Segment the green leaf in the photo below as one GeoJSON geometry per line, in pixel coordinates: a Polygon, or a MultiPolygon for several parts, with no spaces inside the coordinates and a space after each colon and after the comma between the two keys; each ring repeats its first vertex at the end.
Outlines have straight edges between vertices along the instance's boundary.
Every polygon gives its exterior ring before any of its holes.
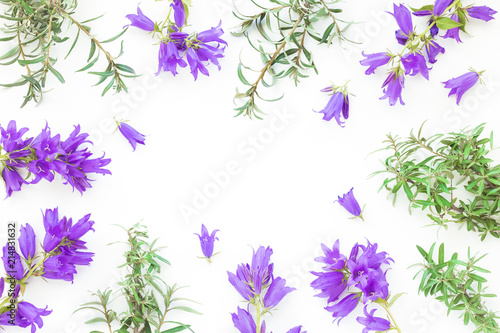
{"type": "Polygon", "coordinates": [[[447,30],[462,26],[464,25],[460,23],[455,21],[450,18],[446,17],[439,17],[436,21],[436,25],[439,29],[443,30],[447,30]]]}
{"type": "Polygon", "coordinates": [[[184,326],[179,326],[160,332],[163,333],[173,333],[182,331],[187,329],[191,326],[189,325],[182,325],[184,326]]]}
{"type": "Polygon", "coordinates": [[[128,27],[126,28],[118,34],[115,36],[111,38],[100,42],[102,44],[108,43],[113,41],[121,37],[128,29],[128,27]]]}
{"type": "Polygon", "coordinates": [[[65,81],[62,75],[54,68],[50,65],[49,64],[48,68],[53,75],[62,83],[63,83],[64,85],[65,81]]]}

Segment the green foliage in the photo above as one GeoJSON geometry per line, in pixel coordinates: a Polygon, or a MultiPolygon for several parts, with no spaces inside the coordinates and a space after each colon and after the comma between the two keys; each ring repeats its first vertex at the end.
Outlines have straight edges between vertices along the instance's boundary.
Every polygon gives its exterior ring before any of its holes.
{"type": "Polygon", "coordinates": [[[484,303],[484,297],[496,297],[496,295],[485,293],[486,287],[482,286],[487,280],[479,274],[484,273],[490,272],[476,265],[484,256],[477,258],[471,256],[469,248],[467,262],[458,259],[458,254],[454,253],[449,261],[445,261],[445,253],[444,244],[440,245],[438,253],[438,261],[434,262],[433,253],[436,244],[434,243],[428,252],[417,245],[418,250],[425,260],[424,266],[415,277],[422,273],[422,277],[418,292],[423,292],[425,296],[436,296],[437,300],[444,302],[448,309],[448,314],[452,311],[460,311],[465,325],[468,325],[471,321],[476,327],[475,333],[482,332],[487,333],[500,332],[500,328],[495,319],[500,319],[495,313],[487,309],[484,303]]]}
{"type": "Polygon", "coordinates": [[[383,162],[385,170],[372,174],[387,173],[392,175],[385,179],[381,188],[388,190],[394,197],[395,203],[398,193],[403,192],[409,201],[409,210],[411,214],[414,208],[431,211],[428,215],[431,220],[441,226],[447,227],[447,223],[452,222],[465,226],[468,231],[478,232],[482,240],[489,234],[497,238],[500,238],[500,225],[498,218],[500,211],[500,165],[493,165],[494,161],[487,156],[493,146],[493,132],[489,138],[480,136],[484,130],[484,123],[471,130],[463,130],[458,133],[436,134],[426,138],[422,136],[422,126],[416,136],[412,131],[409,137],[405,140],[389,134],[384,142],[387,146],[383,151],[390,151],[391,155],[383,162]]]}
{"type": "Polygon", "coordinates": [[[271,87],[280,79],[287,77],[292,78],[297,86],[300,79],[307,77],[306,71],[311,69],[318,72],[306,40],[313,39],[319,44],[331,44],[337,37],[339,41],[346,40],[342,33],[350,26],[350,22],[341,28],[338,22],[344,22],[336,18],[335,14],[342,12],[341,9],[330,7],[339,1],[317,0],[289,0],[285,2],[278,0],[269,0],[276,7],[266,8],[252,0],[253,4],[258,7],[258,13],[254,15],[244,15],[238,12],[233,14],[242,21],[234,35],[246,37],[250,45],[259,53],[264,65],[262,69],[257,71],[259,75],[254,83],[248,80],[244,70],[254,71],[240,62],[237,72],[241,83],[249,88],[246,91],[235,95],[235,100],[244,100],[235,108],[237,112],[236,116],[243,114],[250,117],[254,116],[260,120],[264,113],[256,104],[256,99],[272,102],[280,99],[284,96],[273,99],[266,99],[260,96],[257,90],[260,83],[267,88],[271,87]],[[315,23],[328,19],[332,21],[325,29],[318,32],[315,28],[315,23]],[[274,47],[274,52],[268,52],[261,46],[264,42],[274,47]],[[249,33],[256,28],[259,40],[252,40],[249,33]]]}
{"type": "Polygon", "coordinates": [[[189,299],[174,297],[180,288],[175,284],[170,286],[159,276],[162,264],[171,264],[157,253],[159,249],[154,247],[157,240],[150,242],[146,227],[138,224],[127,230],[128,238],[127,242],[129,249],[124,253],[125,261],[120,267],[126,268],[126,273],[119,284],[120,288],[115,298],[127,304],[127,310],[119,315],[110,308],[112,291],[108,289],[91,294],[98,300],[82,304],[78,311],[88,309],[98,313],[96,317],[86,322],[85,324],[106,323],[110,333],[144,332],[167,333],[186,331],[194,332],[189,325],[174,321],[167,320],[167,315],[172,311],[176,310],[199,314],[198,312],[187,306],[178,304],[189,299]],[[115,325],[119,329],[112,329],[115,325]]]}
{"type": "Polygon", "coordinates": [[[104,49],[103,44],[114,41],[120,37],[126,30],[113,37],[103,41],[97,40],[90,32],[91,28],[85,24],[99,18],[98,17],[82,22],[75,20],[73,16],[78,4],[76,0],[0,0],[1,4],[8,6],[0,18],[6,21],[3,31],[5,36],[0,41],[6,42],[15,41],[17,45],[0,57],[3,62],[0,65],[18,65],[24,68],[25,72],[17,82],[0,85],[5,87],[28,86],[21,108],[31,101],[40,102],[42,95],[45,91],[47,75],[51,74],[62,83],[66,82],[61,73],[56,70],[55,66],[57,59],[51,57],[51,49],[69,40],[73,40],[66,57],[73,51],[82,32],[90,41],[90,49],[87,64],[78,71],[88,71],[98,62],[100,54],[104,54],[108,64],[104,70],[88,72],[99,77],[96,85],[104,84],[103,95],[112,88],[117,92],[128,90],[122,78],[136,77],[134,70],[128,66],[115,62],[123,54],[123,42],[119,55],[114,57],[104,49]],[[76,29],[67,29],[66,26],[75,25],[76,29]]]}

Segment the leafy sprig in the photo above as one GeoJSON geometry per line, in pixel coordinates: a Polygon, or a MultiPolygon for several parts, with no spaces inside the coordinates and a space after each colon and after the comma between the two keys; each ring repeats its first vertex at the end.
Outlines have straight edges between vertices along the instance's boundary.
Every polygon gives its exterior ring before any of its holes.
{"type": "Polygon", "coordinates": [[[102,96],[112,88],[117,92],[128,90],[122,78],[136,77],[134,70],[127,65],[119,63],[115,60],[123,54],[123,41],[118,56],[113,56],[105,49],[103,45],[114,41],[121,37],[127,29],[106,40],[99,40],[91,34],[91,28],[86,24],[101,17],[101,16],[80,22],[73,17],[78,4],[77,0],[0,0],[1,4],[8,6],[0,18],[6,20],[4,32],[5,37],[0,38],[2,42],[16,41],[16,45],[0,57],[4,62],[0,65],[12,65],[17,64],[25,68],[25,73],[15,82],[0,85],[6,87],[27,86],[28,89],[21,107],[25,106],[29,101],[40,102],[43,94],[46,90],[46,81],[49,73],[62,83],[66,83],[64,77],[55,67],[57,59],[52,57],[51,52],[52,48],[73,38],[73,42],[65,58],[69,56],[74,49],[81,34],[86,35],[90,41],[90,50],[86,65],[77,71],[86,71],[99,77],[96,85],[106,84],[102,96]],[[102,71],[90,71],[98,61],[101,54],[105,56],[108,65],[102,71]],[[64,28],[65,25],[69,26],[76,25],[76,31],[64,28]],[[66,30],[71,32],[66,34],[66,30]]]}
{"type": "MultiPolygon", "coordinates": [[[[191,301],[185,298],[180,298],[176,296],[180,287],[175,284],[171,286],[166,283],[160,275],[162,264],[170,265],[169,261],[158,254],[159,248],[155,247],[157,239],[150,242],[146,227],[137,223],[131,229],[126,229],[128,250],[124,253],[125,261],[120,267],[125,267],[127,272],[119,284],[120,288],[115,299],[110,300],[113,291],[108,289],[91,294],[98,300],[83,304],[77,311],[86,309],[95,311],[99,313],[96,317],[86,322],[86,324],[105,323],[110,333],[145,332],[171,333],[185,331],[194,332],[188,324],[170,320],[170,312],[176,310],[199,314],[190,307],[183,305],[177,305],[182,301],[191,301]],[[110,303],[116,299],[119,299],[127,304],[127,310],[120,314],[111,309],[110,303]],[[118,324],[118,329],[112,330],[118,324]]],[[[92,331],[98,333],[103,331],[92,331]]]]}
{"type": "Polygon", "coordinates": [[[436,244],[434,243],[427,253],[422,247],[417,245],[418,250],[425,260],[424,266],[415,277],[421,274],[421,282],[419,286],[419,292],[423,292],[425,296],[436,296],[437,300],[443,302],[448,308],[448,316],[451,311],[462,311],[461,317],[466,325],[472,322],[476,327],[475,333],[482,332],[487,333],[500,332],[500,329],[496,319],[500,319],[495,313],[487,309],[484,303],[484,298],[489,297],[496,297],[496,295],[485,293],[486,288],[483,284],[488,281],[480,274],[491,272],[476,265],[485,255],[478,258],[471,255],[469,247],[467,261],[458,260],[458,254],[454,253],[449,260],[445,261],[445,254],[444,243],[439,246],[438,257],[438,262],[434,261],[433,256],[433,252],[436,244]]]}
{"type": "Polygon", "coordinates": [[[392,152],[383,162],[385,170],[379,171],[371,175],[388,172],[391,176],[385,179],[380,189],[384,188],[390,192],[395,203],[398,193],[404,192],[409,202],[409,213],[417,208],[430,211],[428,217],[437,224],[446,228],[449,222],[456,223],[466,226],[467,230],[478,232],[482,241],[489,234],[496,238],[500,238],[500,223],[498,219],[500,212],[500,165],[493,165],[494,161],[487,156],[493,146],[493,133],[488,137],[481,136],[486,124],[482,124],[471,130],[463,130],[457,133],[441,134],[436,134],[426,138],[422,134],[423,124],[416,135],[411,131],[410,136],[405,140],[389,134],[384,142],[387,146],[382,150],[392,152]]]}
{"type": "Polygon", "coordinates": [[[258,7],[258,13],[254,15],[245,15],[236,10],[233,14],[242,21],[233,35],[246,37],[251,47],[259,53],[264,65],[261,69],[256,71],[240,62],[237,70],[238,76],[242,84],[249,88],[244,92],[236,91],[235,100],[244,100],[235,108],[237,112],[236,116],[243,114],[247,116],[262,119],[261,115],[266,114],[257,105],[257,99],[270,102],[280,100],[283,96],[273,99],[262,98],[257,89],[261,85],[268,88],[276,84],[277,80],[290,77],[297,85],[301,78],[308,78],[307,70],[312,69],[318,73],[312,54],[308,48],[307,39],[312,39],[321,44],[331,44],[336,37],[340,41],[347,40],[343,34],[350,24],[341,27],[338,22],[343,22],[335,16],[343,10],[336,8],[330,8],[339,1],[309,0],[290,0],[286,2],[277,0],[269,0],[276,7],[265,7],[252,0],[253,4],[258,7]],[[249,33],[255,29],[264,42],[272,45],[274,50],[269,52],[264,49],[262,41],[254,40],[249,33]],[[324,20],[329,20],[333,21],[324,29],[316,30],[315,24],[324,20]],[[259,73],[255,81],[251,82],[243,71],[251,71],[259,73]]]}

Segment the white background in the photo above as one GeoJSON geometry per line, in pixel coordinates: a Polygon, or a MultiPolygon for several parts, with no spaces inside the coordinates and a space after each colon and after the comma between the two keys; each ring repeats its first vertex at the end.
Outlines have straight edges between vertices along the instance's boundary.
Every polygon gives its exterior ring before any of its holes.
{"type": "MultiPolygon", "coordinates": [[[[377,192],[384,176],[367,179],[371,173],[381,169],[385,154],[368,155],[380,147],[388,131],[403,136],[426,120],[425,134],[453,131],[487,122],[487,132],[499,128],[500,66],[498,62],[499,19],[486,23],[475,19],[468,26],[469,35],[462,35],[463,45],[448,39],[442,43],[446,50],[430,73],[430,82],[420,76],[408,78],[403,96],[406,106],[388,107],[388,100],[379,100],[385,70],[381,68],[373,76],[365,76],[366,67],[360,66],[361,50],[370,53],[401,49],[394,39],[395,22],[384,11],[391,9],[392,3],[385,0],[355,0],[339,4],[346,11],[339,17],[359,22],[348,31],[348,37],[363,44],[323,47],[310,42],[320,74],[303,80],[298,89],[285,80],[272,90],[263,92],[272,97],[287,91],[282,101],[266,106],[269,115],[262,121],[234,117],[232,98],[238,83],[236,68],[241,50],[246,60],[255,55],[244,40],[224,34],[229,44],[220,72],[212,65],[209,78],[201,76],[196,83],[186,68],[175,79],[168,72],[155,77],[158,48],[142,30],[130,29],[125,36],[125,53],[122,60],[144,76],[128,82],[130,94],[100,96],[101,89],[91,87],[96,77],[73,71],[84,66],[89,43],[83,37],[72,57],[62,60],[71,43],[54,46],[59,71],[65,75],[66,84],[61,85],[52,77],[47,84],[54,89],[45,95],[42,103],[19,109],[25,88],[0,89],[1,100],[0,123],[4,126],[14,118],[20,127],[30,127],[30,136],[36,136],[47,120],[53,134],[61,133],[64,139],[77,123],[92,136],[96,157],[104,153],[113,160],[109,167],[113,176],[96,176],[92,187],[82,196],[57,180],[27,186],[0,203],[3,243],[8,221],[32,224],[40,242],[43,237],[42,210],[58,206],[60,213],[76,220],[91,212],[96,231],[85,236],[90,250],[97,253],[91,267],[79,267],[74,282],[31,280],[24,298],[41,308],[47,305],[54,312],[45,319],[41,332],[78,333],[104,328],[83,326],[90,313],[72,314],[78,305],[88,300],[89,292],[115,285],[122,272],[115,268],[122,263],[123,246],[106,244],[124,239],[125,234],[113,224],[130,226],[141,220],[166,248],[161,253],[173,263],[163,271],[167,282],[190,286],[179,293],[202,304],[194,306],[203,316],[172,313],[171,320],[185,320],[197,333],[237,332],[232,323],[230,313],[243,304],[239,295],[227,281],[227,271],[234,271],[238,263],[250,261],[253,247],[270,245],[274,250],[275,275],[285,277],[297,290],[286,297],[272,317],[267,317],[268,331],[283,332],[301,323],[308,332],[359,332],[363,329],[355,320],[361,309],[336,325],[324,307],[325,299],[313,298],[314,292],[309,285],[313,277],[308,271],[319,268],[312,259],[319,254],[320,242],[331,246],[336,239],[341,238],[341,251],[348,253],[353,244],[369,238],[396,261],[387,275],[392,293],[406,292],[393,310],[403,332],[472,332],[473,326],[465,327],[454,312],[447,318],[444,306],[417,293],[418,281],[412,279],[419,269],[407,267],[421,261],[416,244],[428,249],[433,242],[445,242],[450,256],[452,251],[489,253],[481,264],[493,272],[488,275],[491,293],[500,293],[500,270],[496,258],[500,245],[499,240],[489,238],[482,243],[475,234],[451,226],[447,232],[432,225],[423,212],[408,214],[406,201],[402,200],[393,207],[385,192],[377,192]],[[320,110],[326,105],[329,96],[318,91],[333,82],[339,85],[350,79],[351,113],[344,129],[324,120],[311,109],[320,110]],[[441,82],[465,73],[469,67],[486,71],[487,87],[478,85],[465,95],[459,108],[441,82]],[[182,215],[179,210],[199,199],[195,193],[213,185],[211,174],[218,174],[236,162],[238,174],[230,177],[206,203],[198,202],[197,213],[188,217],[182,215]],[[201,253],[195,232],[199,232],[201,223],[220,231],[213,265],[197,258],[201,253]],[[117,114],[146,135],[146,146],[139,146],[134,153],[127,141],[114,130],[112,119],[117,114]],[[333,201],[352,187],[361,205],[366,204],[365,222],[349,219],[349,214],[333,201]]],[[[81,2],[76,16],[80,21],[106,12],[105,18],[92,23],[97,37],[103,39],[118,32],[127,22],[125,14],[135,13],[136,1],[91,1],[81,2]]],[[[239,22],[231,14],[232,4],[229,0],[195,1],[190,15],[191,31],[200,31],[216,25],[221,18],[226,33],[239,22]]],[[[141,4],[144,13],[154,20],[163,20],[167,11],[165,2],[148,1],[141,4]]],[[[24,72],[20,66],[0,67],[1,82],[10,82],[24,72]]],[[[487,300],[490,308],[500,310],[500,300],[487,300]]],[[[479,3],[499,9],[494,0],[483,0],[479,3]]],[[[414,22],[422,32],[426,21],[415,18],[414,22]]],[[[427,2],[415,0],[409,3],[416,8],[427,2]]],[[[6,51],[13,46],[2,43],[1,48],[6,51]]],[[[10,333],[24,330],[8,327],[10,333]]],[[[112,51],[116,53],[118,44],[113,44],[112,51]]]]}

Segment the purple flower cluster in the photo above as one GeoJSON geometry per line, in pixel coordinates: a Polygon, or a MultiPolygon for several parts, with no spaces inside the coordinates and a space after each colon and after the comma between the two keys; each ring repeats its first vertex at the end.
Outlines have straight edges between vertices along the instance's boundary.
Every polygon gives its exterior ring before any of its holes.
{"type": "Polygon", "coordinates": [[[324,255],[314,260],[324,264],[322,272],[310,272],[317,277],[311,284],[314,289],[322,291],[316,297],[328,298],[326,310],[332,313],[334,320],[339,322],[348,315],[361,303],[365,304],[365,317],[358,317],[357,321],[365,326],[364,333],[370,330],[381,331],[388,331],[391,327],[391,323],[386,319],[372,316],[375,311],[367,312],[367,302],[387,301],[389,294],[389,285],[386,279],[386,271],[383,270],[382,265],[389,265],[392,260],[385,252],[377,252],[379,245],[368,242],[366,246],[357,244],[352,248],[349,258],[339,252],[339,240],[337,240],[331,249],[322,243],[324,255]]]}
{"type": "MultiPolygon", "coordinates": [[[[380,99],[388,99],[392,107],[399,101],[403,106],[402,92],[406,75],[413,76],[420,74],[429,81],[429,71],[433,67],[427,67],[437,62],[437,57],[440,53],[444,53],[445,49],[436,42],[440,29],[446,31],[442,38],[451,38],[460,43],[460,30],[464,29],[469,17],[488,21],[492,19],[496,11],[486,6],[472,6],[464,7],[458,2],[451,0],[435,0],[434,4],[413,10],[413,15],[421,17],[430,16],[427,29],[421,34],[415,32],[411,13],[407,6],[394,4],[394,10],[392,14],[399,28],[395,33],[397,42],[405,47],[398,55],[390,52],[384,52],[362,55],[366,58],[359,62],[368,68],[365,73],[370,76],[377,68],[391,63],[389,74],[382,86],[384,94],[380,99]]],[[[467,81],[464,86],[461,82],[452,87],[464,92],[471,87],[467,81]]],[[[458,96],[457,103],[461,100],[458,96]]]]}
{"type": "Polygon", "coordinates": [[[7,197],[11,196],[14,191],[20,191],[23,184],[35,184],[44,179],[52,183],[55,173],[61,174],[64,184],[68,184],[82,193],[91,186],[88,176],[93,173],[100,174],[112,174],[109,170],[103,168],[112,161],[103,157],[91,158],[93,154],[81,145],[92,142],[87,140],[88,134],[80,132],[80,126],[77,126],[66,140],[61,140],[59,133],[53,137],[48,124],[36,138],[22,138],[29,128],[17,129],[16,122],[12,119],[5,130],[0,124],[0,162],[1,174],[6,186],[7,197]],[[33,179],[29,181],[22,176],[22,172],[33,175],[33,179]]]}
{"type": "MultiPolygon", "coordinates": [[[[260,321],[262,316],[266,313],[270,312],[288,293],[292,292],[296,288],[286,287],[286,280],[279,277],[274,277],[273,272],[274,266],[270,261],[273,250],[269,247],[260,246],[253,254],[251,264],[239,264],[236,273],[228,272],[228,277],[229,281],[244,299],[248,302],[248,306],[246,310],[238,307],[237,312],[232,314],[232,319],[235,327],[242,333],[266,333],[266,325],[265,320],[260,321]],[[256,309],[256,321],[250,311],[250,304],[256,309]]],[[[301,326],[296,326],[288,331],[288,333],[308,333],[303,331],[301,326]]]]}
{"type": "Polygon", "coordinates": [[[324,113],[323,120],[329,121],[334,117],[340,127],[344,127],[344,122],[340,121],[342,116],[346,121],[349,116],[349,96],[346,85],[340,87],[333,85],[320,90],[323,92],[332,92],[332,96],[324,109],[320,111],[316,111],[314,112],[324,113]]]}
{"type": "Polygon", "coordinates": [[[41,316],[48,316],[53,311],[36,307],[32,304],[18,299],[21,286],[26,286],[30,277],[40,276],[46,279],[55,279],[73,282],[76,266],[83,265],[90,265],[94,253],[81,251],[87,249],[86,242],[79,239],[92,229],[94,222],[90,220],[90,214],[86,215],[73,225],[71,218],[63,217],[59,219],[58,209],[46,209],[43,219],[45,234],[42,244],[42,250],[39,254],[36,249],[36,236],[31,225],[27,224],[21,227],[18,242],[21,255],[18,254],[13,242],[8,243],[3,249],[2,262],[8,277],[0,279],[0,297],[2,296],[5,280],[10,286],[10,290],[15,290],[6,296],[4,301],[2,297],[2,304],[8,304],[9,311],[0,315],[0,325],[26,327],[31,326],[31,333],[36,332],[36,326],[43,328],[43,322],[41,316]],[[40,260],[35,263],[36,258],[40,260]]]}
{"type": "Polygon", "coordinates": [[[157,75],[162,71],[171,72],[174,77],[177,73],[177,67],[185,68],[189,63],[191,73],[196,81],[199,72],[207,76],[209,75],[207,66],[211,63],[217,66],[220,71],[221,67],[218,59],[222,58],[227,44],[221,37],[224,32],[221,28],[221,21],[217,27],[197,33],[187,33],[182,31],[187,18],[186,5],[180,0],[173,0],[171,6],[174,11],[174,22],[170,21],[168,18],[161,24],[156,24],[144,14],[138,7],[137,14],[132,14],[125,16],[131,21],[131,25],[146,31],[159,35],[160,41],[160,45],[158,57],[159,61],[157,75]]]}

